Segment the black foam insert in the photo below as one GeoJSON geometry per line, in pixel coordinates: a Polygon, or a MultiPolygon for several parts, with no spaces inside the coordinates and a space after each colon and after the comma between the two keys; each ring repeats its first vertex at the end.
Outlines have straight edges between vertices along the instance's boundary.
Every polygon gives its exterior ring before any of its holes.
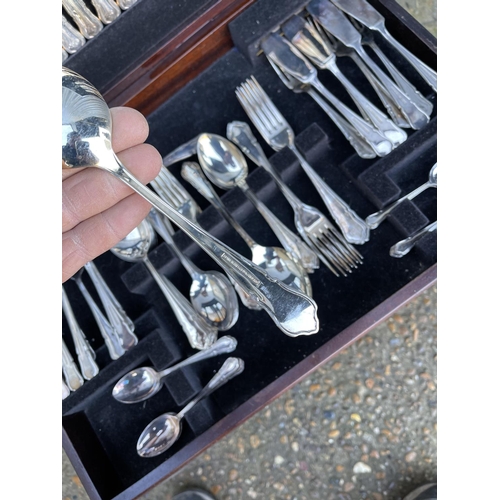
{"type": "MultiPolygon", "coordinates": [[[[139,405],[121,405],[111,398],[111,388],[123,374],[136,367],[148,365],[162,370],[193,353],[164,296],[143,264],[125,262],[108,252],[97,259],[95,263],[135,324],[140,343],[118,361],[110,360],[88,309],[73,281],[65,285],[76,315],[97,353],[101,372],[63,402],[63,422],[88,472],[105,499],[133,484],[155,469],[210,427],[418,276],[437,261],[436,233],[429,234],[406,256],[400,259],[391,258],[388,251],[392,245],[436,219],[436,189],[429,189],[412,201],[403,204],[371,234],[370,241],[358,248],[365,261],[346,278],[337,278],[323,265],[310,276],[320,322],[320,331],[313,336],[290,338],[283,334],[264,311],[252,311],[240,305],[240,319],[228,333],[239,341],[234,354],[245,361],[245,371],[195,407],[186,415],[180,440],[162,456],[146,460],[136,455],[135,444],[141,431],[153,418],[166,411],[177,411],[203,387],[222,364],[227,355],[200,362],[169,376],[159,394],[139,405]],[[113,471],[106,486],[100,478],[102,468],[113,471]]],[[[295,13],[302,2],[292,2],[286,8],[271,0],[257,0],[255,6],[244,11],[230,26],[237,45],[147,117],[150,128],[149,142],[164,156],[199,133],[210,132],[225,136],[227,123],[236,120],[249,122],[257,139],[285,182],[302,201],[328,213],[311,182],[290,149],[275,151],[268,146],[253,126],[235,96],[236,87],[253,74],[294,129],[299,150],[328,184],[363,218],[424,183],[437,156],[437,120],[435,111],[429,124],[420,131],[408,130],[408,140],[386,157],[369,160],[360,160],[342,134],[309,96],[292,92],[285,88],[263,55],[257,55],[256,42],[295,13]]],[[[239,189],[225,191],[215,188],[232,214],[257,242],[264,245],[280,245],[275,235],[239,189]]],[[[203,198],[181,176],[179,162],[169,169],[194,197],[203,211],[199,218],[199,225],[246,257],[251,257],[250,250],[239,236],[203,198]]],[[[262,201],[291,229],[295,229],[292,209],[268,174],[248,160],[249,172],[248,183],[262,201]]],[[[149,254],[153,265],[188,296],[191,278],[160,238],[149,254]]],[[[201,269],[222,270],[186,235],[179,229],[173,237],[181,250],[201,269]]],[[[371,101],[378,104],[376,94],[352,62],[341,57],[337,63],[345,73],[371,101]]],[[[422,93],[435,102],[435,95],[400,58],[396,62],[422,93]]],[[[327,87],[352,106],[331,74],[321,71],[320,78],[327,87]]],[[[67,326],[63,322],[63,336],[74,353],[67,326]]],[[[418,50],[427,54],[430,50],[424,46],[418,50]]]]}

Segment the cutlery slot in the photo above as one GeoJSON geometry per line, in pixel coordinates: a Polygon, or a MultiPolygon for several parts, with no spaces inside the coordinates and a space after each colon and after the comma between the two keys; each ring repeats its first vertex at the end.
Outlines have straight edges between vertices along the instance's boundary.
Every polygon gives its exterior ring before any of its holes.
{"type": "MultiPolygon", "coordinates": [[[[365,261],[347,277],[336,278],[324,265],[309,275],[321,328],[314,336],[291,338],[279,331],[266,312],[249,310],[240,303],[239,321],[226,333],[239,341],[235,351],[190,365],[167,376],[159,393],[144,402],[124,406],[110,395],[114,384],[129,371],[140,366],[151,366],[159,371],[194,354],[168,302],[143,263],[128,263],[108,252],[94,260],[99,271],[135,325],[139,344],[119,359],[111,361],[90,311],[73,280],[64,285],[76,316],[96,353],[101,372],[62,402],[64,444],[92,500],[131,500],[170,475],[338,352],[435,280],[437,261],[436,232],[424,236],[410,253],[399,260],[388,255],[392,245],[437,219],[436,190],[431,187],[412,201],[403,202],[371,235],[369,242],[356,247],[365,261]],[[178,412],[206,385],[229,355],[243,358],[246,370],[193,407],[186,415],[179,440],[161,456],[145,459],[137,455],[135,446],[140,433],[151,420],[165,412],[178,412]]],[[[211,132],[225,137],[228,122],[246,121],[281,178],[301,200],[328,215],[327,209],[291,150],[274,151],[257,132],[235,96],[236,87],[253,74],[294,129],[297,147],[314,169],[363,219],[425,183],[430,169],[437,159],[437,111],[435,106],[430,123],[420,130],[405,129],[409,138],[386,157],[361,160],[336,126],[309,96],[288,91],[258,48],[259,41],[305,7],[306,0],[279,2],[272,0],[181,0],[174,5],[158,0],[141,0],[71,58],[67,65],[93,82],[115,106],[125,95],[141,111],[145,109],[150,131],[147,142],[155,146],[163,157],[201,132],[211,132]],[[158,72],[146,88],[139,82],[149,73],[143,61],[151,61],[158,72]],[[187,53],[192,59],[181,79],[175,62],[184,61],[187,53]],[[198,48],[212,45],[205,57],[195,55],[198,48]],[[163,52],[176,39],[180,45],[170,54],[163,52]],[[206,45],[195,45],[210,30],[206,45]],[[114,43],[125,36],[126,46],[114,43]],[[166,82],[166,75],[171,75],[171,88],[166,82]]],[[[386,17],[389,31],[432,67],[436,63],[435,40],[392,0],[372,0],[372,4],[386,17]]],[[[267,223],[240,189],[224,190],[214,187],[230,212],[259,245],[282,246],[267,223]]],[[[203,209],[197,220],[204,229],[249,259],[251,249],[220,215],[181,175],[181,161],[168,168],[203,209]]],[[[248,159],[248,184],[257,196],[290,229],[295,231],[293,210],[268,173],[248,159]]],[[[190,277],[161,236],[148,255],[156,269],[166,276],[189,301],[190,277]]],[[[223,271],[199,246],[175,226],[174,240],[181,251],[201,270],[223,271]]],[[[368,82],[349,58],[338,58],[339,67],[364,95],[378,105],[379,100],[368,82]]],[[[415,71],[380,42],[396,65],[434,105],[436,94],[415,77],[415,71]]],[[[333,75],[320,70],[319,79],[348,106],[355,106],[333,75]]],[[[69,329],[63,320],[63,337],[74,355],[69,329]]],[[[82,275],[96,302],[100,303],[87,274],[82,275]]]]}

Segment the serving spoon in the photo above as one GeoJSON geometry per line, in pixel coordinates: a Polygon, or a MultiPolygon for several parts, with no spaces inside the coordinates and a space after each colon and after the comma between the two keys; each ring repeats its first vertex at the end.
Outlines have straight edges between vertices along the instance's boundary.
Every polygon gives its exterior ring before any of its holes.
{"type": "Polygon", "coordinates": [[[265,246],[258,244],[242,227],[231,214],[204,175],[200,166],[195,162],[184,162],[181,170],[181,174],[184,179],[197,189],[199,193],[207,199],[222,216],[239,234],[251,250],[253,262],[260,267],[264,268],[270,276],[281,281],[287,285],[301,291],[309,296],[313,294],[310,280],[307,271],[298,263],[291,258],[282,248],[265,246]]]}
{"type": "Polygon", "coordinates": [[[197,146],[197,155],[201,166],[205,174],[214,184],[222,189],[228,190],[237,187],[245,194],[269,225],[289,255],[310,273],[319,267],[317,256],[300,237],[288,229],[270,209],[263,203],[259,199],[247,184],[248,168],[246,160],[239,148],[229,140],[216,134],[204,133],[198,137],[197,146]]]}
{"type": "Polygon", "coordinates": [[[197,362],[217,356],[224,353],[229,353],[235,350],[237,343],[236,339],[231,336],[227,335],[220,338],[210,347],[191,356],[175,365],[158,372],[151,367],[143,367],[137,368],[129,372],[120,379],[115,385],[112,391],[112,396],[118,401],[122,403],[129,404],[140,402],[149,399],[161,389],[163,379],[175,371],[179,369],[197,362]]]}
{"type": "Polygon", "coordinates": [[[195,398],[190,401],[181,411],[176,414],[169,412],[160,415],[147,425],[141,434],[137,442],[136,449],[139,456],[147,458],[157,456],[169,449],[177,440],[181,433],[181,428],[182,420],[188,411],[192,409],[194,405],[217,389],[244,370],[244,363],[242,359],[238,358],[230,357],[224,363],[218,372],[198,394],[195,398]]]}
{"type": "Polygon", "coordinates": [[[267,272],[214,237],[202,228],[177,212],[176,210],[138,180],[120,161],[113,150],[111,140],[112,120],[110,110],[103,97],[93,85],[76,72],[62,66],[62,168],[94,167],[110,172],[152,204],[158,211],[166,216],[180,228],[217,262],[232,279],[265,310],[281,331],[290,336],[309,335],[319,332],[319,322],[317,314],[317,304],[305,294],[271,277],[267,272]]]}
{"type": "Polygon", "coordinates": [[[189,342],[193,348],[202,350],[207,348],[213,344],[217,338],[218,332],[216,328],[208,324],[194,309],[190,303],[164,275],[160,274],[148,258],[148,252],[156,241],[156,234],[150,222],[145,218],[138,226],[116,245],[110,249],[112,253],[123,260],[131,262],[143,262],[160,288],[171,307],[189,342]]]}

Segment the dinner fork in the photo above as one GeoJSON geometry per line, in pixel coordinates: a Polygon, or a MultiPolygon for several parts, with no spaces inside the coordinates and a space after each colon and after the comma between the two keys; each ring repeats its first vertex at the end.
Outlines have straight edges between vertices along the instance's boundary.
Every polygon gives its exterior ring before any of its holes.
{"type": "Polygon", "coordinates": [[[257,165],[265,169],[271,176],[289,203],[294,212],[294,222],[298,232],[304,240],[316,253],[318,257],[333,274],[340,276],[338,272],[345,276],[347,272],[351,272],[351,268],[362,262],[362,257],[356,249],[347,243],[339,232],[319,210],[302,202],[295,194],[283,181],[266,156],[247,123],[235,121],[230,123],[227,128],[227,137],[232,141],[257,165]]]}
{"type": "Polygon", "coordinates": [[[306,173],[314,185],[333,218],[340,228],[347,242],[357,244],[362,244],[369,240],[370,231],[366,223],[337,195],[315,171],[298,150],[295,144],[295,136],[292,128],[257,81],[253,75],[236,89],[237,98],[254,124],[268,144],[277,151],[287,147],[294,153],[306,173]]]}
{"type": "Polygon", "coordinates": [[[164,166],[162,166],[158,175],[151,183],[151,185],[158,195],[173,206],[177,211],[193,222],[197,223],[196,217],[201,213],[201,209],[197,203],[189,193],[168,169],[164,166]]]}

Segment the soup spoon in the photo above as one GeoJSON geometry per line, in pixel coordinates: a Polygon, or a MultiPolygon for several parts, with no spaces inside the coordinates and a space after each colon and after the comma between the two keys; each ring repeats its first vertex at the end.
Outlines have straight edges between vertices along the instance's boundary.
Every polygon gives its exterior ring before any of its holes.
{"type": "Polygon", "coordinates": [[[376,229],[387,217],[391,212],[405,200],[411,200],[430,187],[437,188],[437,163],[434,164],[429,173],[428,181],[417,188],[408,194],[402,197],[384,209],[381,210],[368,216],[365,220],[370,229],[376,229]]]}
{"type": "Polygon", "coordinates": [[[198,137],[197,146],[197,152],[200,165],[206,175],[214,184],[222,189],[228,190],[237,187],[245,194],[269,225],[289,255],[310,273],[319,266],[317,256],[305,243],[300,237],[288,229],[271,210],[261,202],[247,184],[248,168],[246,160],[239,148],[229,140],[216,134],[204,133],[198,137]]]}
{"type": "Polygon", "coordinates": [[[243,371],[244,367],[244,362],[239,358],[230,357],[224,363],[220,369],[216,374],[195,398],[193,399],[177,414],[168,412],[161,415],[154,419],[144,430],[141,434],[137,442],[136,448],[139,456],[147,458],[157,456],[169,449],[177,440],[180,436],[182,420],[188,411],[192,409],[194,405],[220,387],[228,381],[243,371]]]}
{"type": "Polygon", "coordinates": [[[181,368],[206,359],[234,351],[237,345],[236,338],[227,335],[220,338],[210,347],[191,356],[175,365],[158,372],[151,367],[143,367],[137,368],[129,372],[120,379],[115,385],[112,391],[113,398],[122,403],[129,404],[143,401],[150,398],[161,390],[163,379],[175,371],[181,368]]]}
{"type": "Polygon", "coordinates": [[[194,187],[198,190],[200,194],[206,198],[223,217],[239,234],[251,250],[252,256],[252,261],[257,265],[265,269],[269,275],[281,281],[287,285],[303,292],[310,296],[312,295],[312,289],[310,280],[307,271],[298,263],[293,260],[282,248],[263,246],[257,243],[241,226],[227,209],[220,198],[204,175],[200,166],[195,162],[184,162],[182,166],[181,173],[182,177],[194,187]]]}
{"type": "Polygon", "coordinates": [[[137,179],[120,161],[113,150],[111,140],[112,120],[110,110],[104,99],[94,86],[80,75],[67,68],[62,67],[62,168],[95,167],[109,172],[122,181],[148,201],[161,213],[166,216],[206,251],[242,289],[256,301],[282,331],[289,336],[310,335],[319,332],[319,323],[317,313],[317,304],[305,294],[271,277],[267,272],[214,237],[202,228],[182,215],[137,179]]]}
{"type": "Polygon", "coordinates": [[[110,251],[121,259],[131,262],[143,261],[169,303],[191,346],[196,349],[206,349],[216,341],[218,332],[216,328],[207,324],[204,320],[194,309],[190,303],[166,277],[158,272],[148,258],[148,251],[156,241],[156,234],[150,222],[145,218],[139,225],[115,246],[110,251]]]}

